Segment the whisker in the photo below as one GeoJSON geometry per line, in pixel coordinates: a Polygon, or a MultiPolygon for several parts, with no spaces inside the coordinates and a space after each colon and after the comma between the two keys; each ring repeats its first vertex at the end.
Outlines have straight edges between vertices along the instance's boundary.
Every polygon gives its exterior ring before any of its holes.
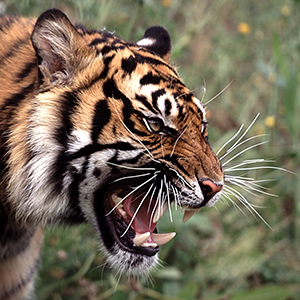
{"type": "MultiPolygon", "coordinates": [[[[260,115],[259,112],[250,124],[242,134],[237,140],[227,151],[227,152],[231,152],[232,147],[233,148],[241,141],[251,128],[259,116],[260,115]]],[[[232,141],[240,132],[244,125],[243,123],[237,133],[237,134],[234,135],[234,138],[231,138],[230,141],[232,141]]],[[[230,142],[226,142],[221,148],[222,149],[224,149],[224,146],[228,144],[230,142]]],[[[220,152],[220,149],[217,153],[217,156],[220,152]]]]}
{"type": "MultiPolygon", "coordinates": [[[[265,134],[259,134],[261,135],[257,135],[250,137],[236,145],[235,146],[235,147],[232,146],[231,148],[227,150],[224,154],[219,157],[220,160],[224,159],[225,157],[236,149],[246,143],[254,139],[259,138],[267,135],[265,134]]],[[[267,140],[266,142],[268,142],[267,140]]]]}
{"type": "Polygon", "coordinates": [[[164,181],[167,193],[167,198],[168,206],[170,217],[170,221],[173,222],[172,213],[170,201],[169,189],[166,181],[166,176],[164,176],[164,181]]]}
{"type": "Polygon", "coordinates": [[[231,80],[221,91],[212,98],[205,103],[203,104],[206,106],[211,102],[214,100],[220,95],[232,84],[233,80],[231,80]]]}
{"type": "Polygon", "coordinates": [[[255,194],[252,190],[260,193],[261,194],[268,195],[266,196],[278,197],[278,195],[277,195],[263,191],[262,189],[267,189],[259,185],[255,184],[251,185],[251,182],[249,182],[242,180],[234,179],[230,181],[230,183],[240,187],[246,191],[250,194],[254,195],[255,196],[259,197],[259,195],[255,194]]]}
{"type": "Polygon", "coordinates": [[[224,143],[216,153],[217,157],[221,151],[232,141],[237,137],[243,128],[244,126],[244,124],[242,124],[238,130],[229,140],[224,143]]]}
{"type": "Polygon", "coordinates": [[[161,183],[160,190],[159,188],[158,194],[155,205],[154,206],[153,210],[150,217],[150,221],[153,220],[153,219],[156,209],[159,209],[159,213],[160,213],[160,209],[161,209],[160,205],[161,197],[163,186],[163,182],[161,179],[161,183]]]}
{"type": "Polygon", "coordinates": [[[119,205],[128,197],[131,195],[140,188],[148,183],[152,180],[158,175],[156,174],[150,178],[143,183],[138,186],[130,192],[124,197],[116,204],[115,205],[105,216],[107,216],[113,212],[118,206],[119,205]]]}
{"type": "Polygon", "coordinates": [[[153,168],[146,168],[132,167],[121,165],[110,162],[107,162],[107,164],[112,165],[114,166],[123,168],[133,170],[140,170],[145,171],[143,170],[150,171],[154,171],[157,169],[153,168]]]}
{"type": "Polygon", "coordinates": [[[263,169],[263,170],[267,169],[283,171],[294,175],[298,175],[297,174],[291,171],[284,168],[273,166],[257,166],[253,167],[246,168],[226,169],[226,172],[237,171],[245,171],[256,170],[263,169]]]}
{"type": "MultiPolygon", "coordinates": [[[[157,187],[155,185],[151,196],[150,199],[147,211],[147,213],[148,215],[151,207],[151,206],[154,196],[155,192],[157,187]]],[[[150,229],[153,218],[153,214],[155,210],[156,206],[155,206],[151,214],[149,221],[149,227],[150,229]]]]}
{"type": "Polygon", "coordinates": [[[194,190],[194,189],[185,179],[185,178],[180,175],[177,170],[173,169],[174,168],[169,167],[169,169],[175,172],[178,178],[183,184],[187,185],[190,189],[194,190]]]}
{"type": "Polygon", "coordinates": [[[123,234],[119,237],[121,238],[124,237],[126,233],[127,233],[133,222],[139,210],[143,204],[149,193],[154,185],[154,182],[149,189],[140,202],[138,206],[127,227],[123,234]]]}
{"type": "Polygon", "coordinates": [[[240,202],[241,203],[245,206],[251,214],[255,217],[257,216],[264,224],[272,230],[273,230],[272,228],[262,216],[255,210],[253,206],[242,194],[232,187],[226,186],[225,190],[229,191],[232,195],[236,197],[240,202]]]}
{"type": "Polygon", "coordinates": [[[236,209],[240,212],[248,219],[248,215],[243,211],[239,205],[235,203],[235,201],[229,196],[232,196],[232,193],[231,192],[226,190],[226,187],[223,188],[222,198],[226,199],[224,200],[229,200],[229,201],[234,207],[236,209]]]}
{"type": "Polygon", "coordinates": [[[265,141],[258,143],[248,147],[244,149],[232,157],[222,164],[224,166],[241,155],[246,152],[249,151],[249,150],[264,144],[268,143],[268,141],[265,141]]]}
{"type": "Polygon", "coordinates": [[[144,173],[146,174],[141,174],[129,176],[124,176],[126,177],[119,178],[111,182],[113,183],[123,180],[137,178],[151,175],[151,173],[144,173]]]}

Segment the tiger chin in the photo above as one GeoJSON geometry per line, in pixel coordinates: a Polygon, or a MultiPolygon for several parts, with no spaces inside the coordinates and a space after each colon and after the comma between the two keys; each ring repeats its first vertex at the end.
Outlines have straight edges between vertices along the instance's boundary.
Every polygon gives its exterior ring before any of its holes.
{"type": "Polygon", "coordinates": [[[80,25],[73,25],[60,10],[52,9],[43,13],[37,20],[1,15],[0,22],[0,174],[0,299],[22,299],[29,295],[39,263],[44,226],[55,222],[73,224],[84,222],[90,223],[98,233],[109,263],[121,273],[137,276],[149,271],[157,262],[159,247],[174,237],[175,233],[158,233],[157,224],[162,215],[173,205],[182,209],[184,222],[202,207],[214,205],[220,196],[223,185],[224,176],[220,162],[209,146],[205,108],[201,103],[182,82],[170,61],[171,41],[167,31],[158,26],[148,28],[138,43],[129,43],[107,32],[88,30],[80,25]]]}

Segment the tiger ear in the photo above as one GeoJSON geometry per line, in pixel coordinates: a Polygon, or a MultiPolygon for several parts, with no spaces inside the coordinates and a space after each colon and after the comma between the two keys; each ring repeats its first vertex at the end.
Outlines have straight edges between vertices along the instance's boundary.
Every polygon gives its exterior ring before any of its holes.
{"type": "Polygon", "coordinates": [[[137,44],[137,45],[145,48],[154,52],[162,58],[167,62],[171,61],[170,60],[171,50],[171,39],[169,34],[167,30],[162,27],[158,26],[152,26],[154,27],[149,27],[146,31],[143,37],[137,44]]]}
{"type": "Polygon", "coordinates": [[[74,75],[74,73],[80,62],[77,57],[79,49],[83,50],[86,46],[81,36],[74,27],[64,13],[57,9],[50,9],[41,14],[36,23],[31,38],[32,44],[36,52],[38,59],[39,68],[44,82],[50,84],[58,80],[62,82],[70,81],[74,75]]]}

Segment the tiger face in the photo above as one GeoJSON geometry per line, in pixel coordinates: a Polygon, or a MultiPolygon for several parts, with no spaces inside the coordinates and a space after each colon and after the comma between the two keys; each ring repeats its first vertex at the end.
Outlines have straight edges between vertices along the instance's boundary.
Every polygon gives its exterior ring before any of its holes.
{"type": "Polygon", "coordinates": [[[8,200],[19,222],[34,224],[45,224],[58,221],[77,222],[89,222],[99,234],[109,263],[121,272],[133,275],[143,274],[155,264],[159,247],[174,237],[175,233],[157,233],[157,224],[161,216],[173,204],[183,210],[183,222],[187,220],[202,207],[214,205],[220,196],[223,184],[223,172],[219,160],[209,146],[205,108],[182,82],[175,70],[169,63],[171,45],[168,33],[162,27],[153,27],[147,30],[142,40],[133,45],[109,33],[86,30],[81,27],[74,27],[61,11],[54,9],[43,13],[34,25],[27,55],[36,65],[31,66],[32,88],[21,102],[8,131],[7,144],[7,170],[5,177],[8,200]]]}

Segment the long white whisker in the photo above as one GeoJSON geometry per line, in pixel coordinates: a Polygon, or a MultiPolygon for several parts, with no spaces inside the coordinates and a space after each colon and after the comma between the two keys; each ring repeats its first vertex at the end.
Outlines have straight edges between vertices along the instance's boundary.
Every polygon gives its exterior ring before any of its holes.
{"type": "Polygon", "coordinates": [[[240,208],[230,196],[232,196],[232,192],[225,189],[227,188],[224,186],[222,194],[222,197],[226,199],[227,200],[229,200],[232,205],[233,203],[233,206],[237,209],[247,218],[248,218],[247,214],[240,208]]]}
{"type": "Polygon", "coordinates": [[[218,158],[221,160],[225,158],[225,157],[237,148],[250,141],[257,138],[262,137],[267,135],[265,134],[260,134],[262,135],[258,135],[250,137],[236,145],[234,146],[236,147],[232,147],[226,151],[223,155],[218,158]]]}
{"type": "Polygon", "coordinates": [[[249,211],[255,218],[255,215],[261,219],[265,225],[269,227],[272,231],[273,230],[272,228],[258,212],[254,209],[252,204],[239,192],[233,188],[228,186],[226,186],[226,190],[231,192],[231,194],[235,196],[249,211]]]}
{"type": "Polygon", "coordinates": [[[268,143],[268,141],[264,141],[259,143],[258,143],[248,147],[244,149],[229,159],[225,162],[223,163],[223,167],[224,166],[233,160],[241,155],[247,151],[249,151],[251,149],[267,143],[268,143]]]}
{"type": "Polygon", "coordinates": [[[117,179],[112,182],[113,183],[123,180],[137,178],[151,175],[151,173],[144,173],[146,174],[141,174],[129,176],[127,176],[120,178],[117,179]]]}
{"type": "Polygon", "coordinates": [[[169,188],[166,181],[166,176],[164,176],[164,181],[167,193],[167,199],[169,211],[170,217],[171,222],[173,222],[172,213],[170,201],[169,188]]]}
{"type": "Polygon", "coordinates": [[[226,85],[221,91],[212,98],[205,103],[203,104],[206,106],[211,102],[214,100],[220,95],[232,84],[233,80],[231,80],[231,82],[226,85]]]}
{"type": "Polygon", "coordinates": [[[107,216],[113,212],[118,206],[120,204],[128,197],[131,195],[140,188],[148,183],[152,180],[158,175],[156,174],[149,179],[145,181],[145,182],[141,184],[130,192],[124,197],[116,204],[115,205],[105,216],[107,216]]]}
{"type": "Polygon", "coordinates": [[[255,196],[260,196],[252,192],[252,190],[268,196],[277,197],[278,197],[277,195],[263,191],[263,190],[260,189],[264,188],[259,185],[253,184],[255,185],[251,185],[251,182],[247,182],[242,180],[235,179],[235,180],[230,181],[230,183],[240,187],[245,190],[249,193],[255,196]]]}
{"type": "Polygon", "coordinates": [[[107,164],[122,168],[133,170],[140,170],[145,171],[143,170],[150,171],[154,171],[157,169],[153,168],[141,168],[131,167],[122,165],[114,164],[116,163],[107,162],[107,164]]]}
{"type": "MultiPolygon", "coordinates": [[[[260,114],[258,113],[251,123],[250,124],[242,134],[237,140],[226,152],[231,152],[233,148],[235,148],[236,145],[241,141],[251,128],[257,119],[260,114]]],[[[239,127],[242,128],[242,127],[243,126],[239,127]]],[[[224,148],[224,147],[225,146],[221,147],[224,148]]],[[[226,144],[228,144],[227,142],[226,144]]],[[[219,154],[219,151],[218,152],[219,154]]]]}
{"type": "Polygon", "coordinates": [[[265,169],[278,170],[283,171],[294,175],[298,175],[297,174],[284,168],[277,167],[273,166],[255,166],[257,167],[247,168],[235,168],[237,169],[232,168],[226,169],[226,172],[237,171],[246,171],[262,169],[265,170],[265,169]]]}
{"type": "MultiPolygon", "coordinates": [[[[266,163],[271,162],[269,163],[274,162],[270,160],[258,159],[249,159],[251,160],[246,160],[233,164],[229,167],[228,166],[225,168],[223,169],[226,171],[230,170],[234,170],[234,168],[236,168],[246,165],[261,163],[266,163]]],[[[255,167],[256,166],[252,167],[255,168],[255,167]]]]}
{"type": "Polygon", "coordinates": [[[233,140],[237,137],[243,128],[244,126],[244,124],[242,124],[236,133],[227,141],[226,141],[216,153],[217,157],[221,151],[233,140]]]}
{"type": "Polygon", "coordinates": [[[175,172],[178,178],[181,182],[189,187],[189,188],[193,190],[194,188],[185,180],[186,179],[182,177],[178,172],[178,171],[172,168],[169,169],[175,172]]]}
{"type": "Polygon", "coordinates": [[[161,197],[163,186],[163,182],[161,179],[161,184],[160,188],[158,192],[158,194],[155,205],[154,206],[153,210],[150,217],[150,220],[154,220],[153,219],[156,209],[158,209],[160,214],[160,207],[161,197]]]}

